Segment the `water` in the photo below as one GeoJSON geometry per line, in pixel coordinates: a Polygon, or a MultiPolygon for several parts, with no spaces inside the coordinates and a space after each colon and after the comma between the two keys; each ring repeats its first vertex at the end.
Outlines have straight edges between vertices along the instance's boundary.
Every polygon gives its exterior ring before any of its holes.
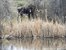
{"type": "Polygon", "coordinates": [[[62,38],[64,39],[58,38],[60,39],[53,39],[47,38],[41,39],[37,39],[25,38],[27,39],[23,38],[25,39],[17,39],[13,40],[15,39],[11,40],[5,40],[7,39],[0,40],[0,50],[66,50],[66,39],[62,38]]]}

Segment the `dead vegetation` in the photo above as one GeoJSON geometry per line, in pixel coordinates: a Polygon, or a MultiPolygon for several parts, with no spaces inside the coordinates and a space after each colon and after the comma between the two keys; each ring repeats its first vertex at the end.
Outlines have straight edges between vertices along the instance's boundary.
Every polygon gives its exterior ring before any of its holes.
{"type": "Polygon", "coordinates": [[[19,22],[15,19],[9,20],[11,21],[7,20],[6,22],[4,19],[1,23],[3,26],[4,30],[2,31],[2,35],[5,37],[10,37],[8,36],[17,37],[56,37],[54,36],[58,37],[62,37],[66,36],[66,29],[64,24],[60,24],[59,22],[59,25],[56,21],[54,25],[53,21],[49,22],[50,21],[45,21],[39,18],[38,19],[34,19],[28,20],[26,17],[23,21],[22,19],[22,23],[20,19],[19,18],[19,22]]]}

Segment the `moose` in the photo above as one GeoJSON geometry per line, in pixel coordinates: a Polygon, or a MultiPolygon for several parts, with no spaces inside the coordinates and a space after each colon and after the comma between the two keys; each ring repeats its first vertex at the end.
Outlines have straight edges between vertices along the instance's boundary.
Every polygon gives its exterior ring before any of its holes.
{"type": "Polygon", "coordinates": [[[18,9],[17,8],[19,15],[20,13],[21,18],[23,15],[23,14],[27,14],[29,19],[30,19],[31,15],[33,19],[34,18],[35,12],[36,7],[33,5],[29,5],[29,6],[25,8],[26,7],[22,7],[18,9]]]}

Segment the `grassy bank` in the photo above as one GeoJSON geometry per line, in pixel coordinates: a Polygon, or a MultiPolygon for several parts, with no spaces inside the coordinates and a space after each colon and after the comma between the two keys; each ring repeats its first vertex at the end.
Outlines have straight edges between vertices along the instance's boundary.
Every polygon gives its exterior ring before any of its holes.
{"type": "Polygon", "coordinates": [[[54,25],[52,20],[50,23],[49,21],[45,21],[41,19],[37,18],[39,19],[35,19],[29,20],[26,18],[22,20],[22,23],[20,19],[19,18],[19,22],[15,19],[5,21],[4,19],[2,22],[2,23],[4,30],[2,31],[2,35],[5,37],[10,37],[8,36],[17,37],[33,37],[31,36],[36,37],[56,37],[54,36],[62,37],[66,36],[66,29],[64,24],[60,24],[59,22],[59,25],[56,21],[54,25]]]}

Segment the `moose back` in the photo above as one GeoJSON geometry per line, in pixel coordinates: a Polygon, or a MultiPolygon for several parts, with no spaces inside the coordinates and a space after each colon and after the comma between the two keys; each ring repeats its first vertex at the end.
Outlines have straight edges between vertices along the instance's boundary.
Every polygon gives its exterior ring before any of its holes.
{"type": "Polygon", "coordinates": [[[35,13],[34,15],[36,7],[33,5],[29,5],[29,6],[25,8],[26,7],[22,7],[16,10],[18,10],[18,15],[19,13],[22,18],[23,14],[27,14],[29,19],[30,19],[30,17],[34,18],[35,13]]]}

